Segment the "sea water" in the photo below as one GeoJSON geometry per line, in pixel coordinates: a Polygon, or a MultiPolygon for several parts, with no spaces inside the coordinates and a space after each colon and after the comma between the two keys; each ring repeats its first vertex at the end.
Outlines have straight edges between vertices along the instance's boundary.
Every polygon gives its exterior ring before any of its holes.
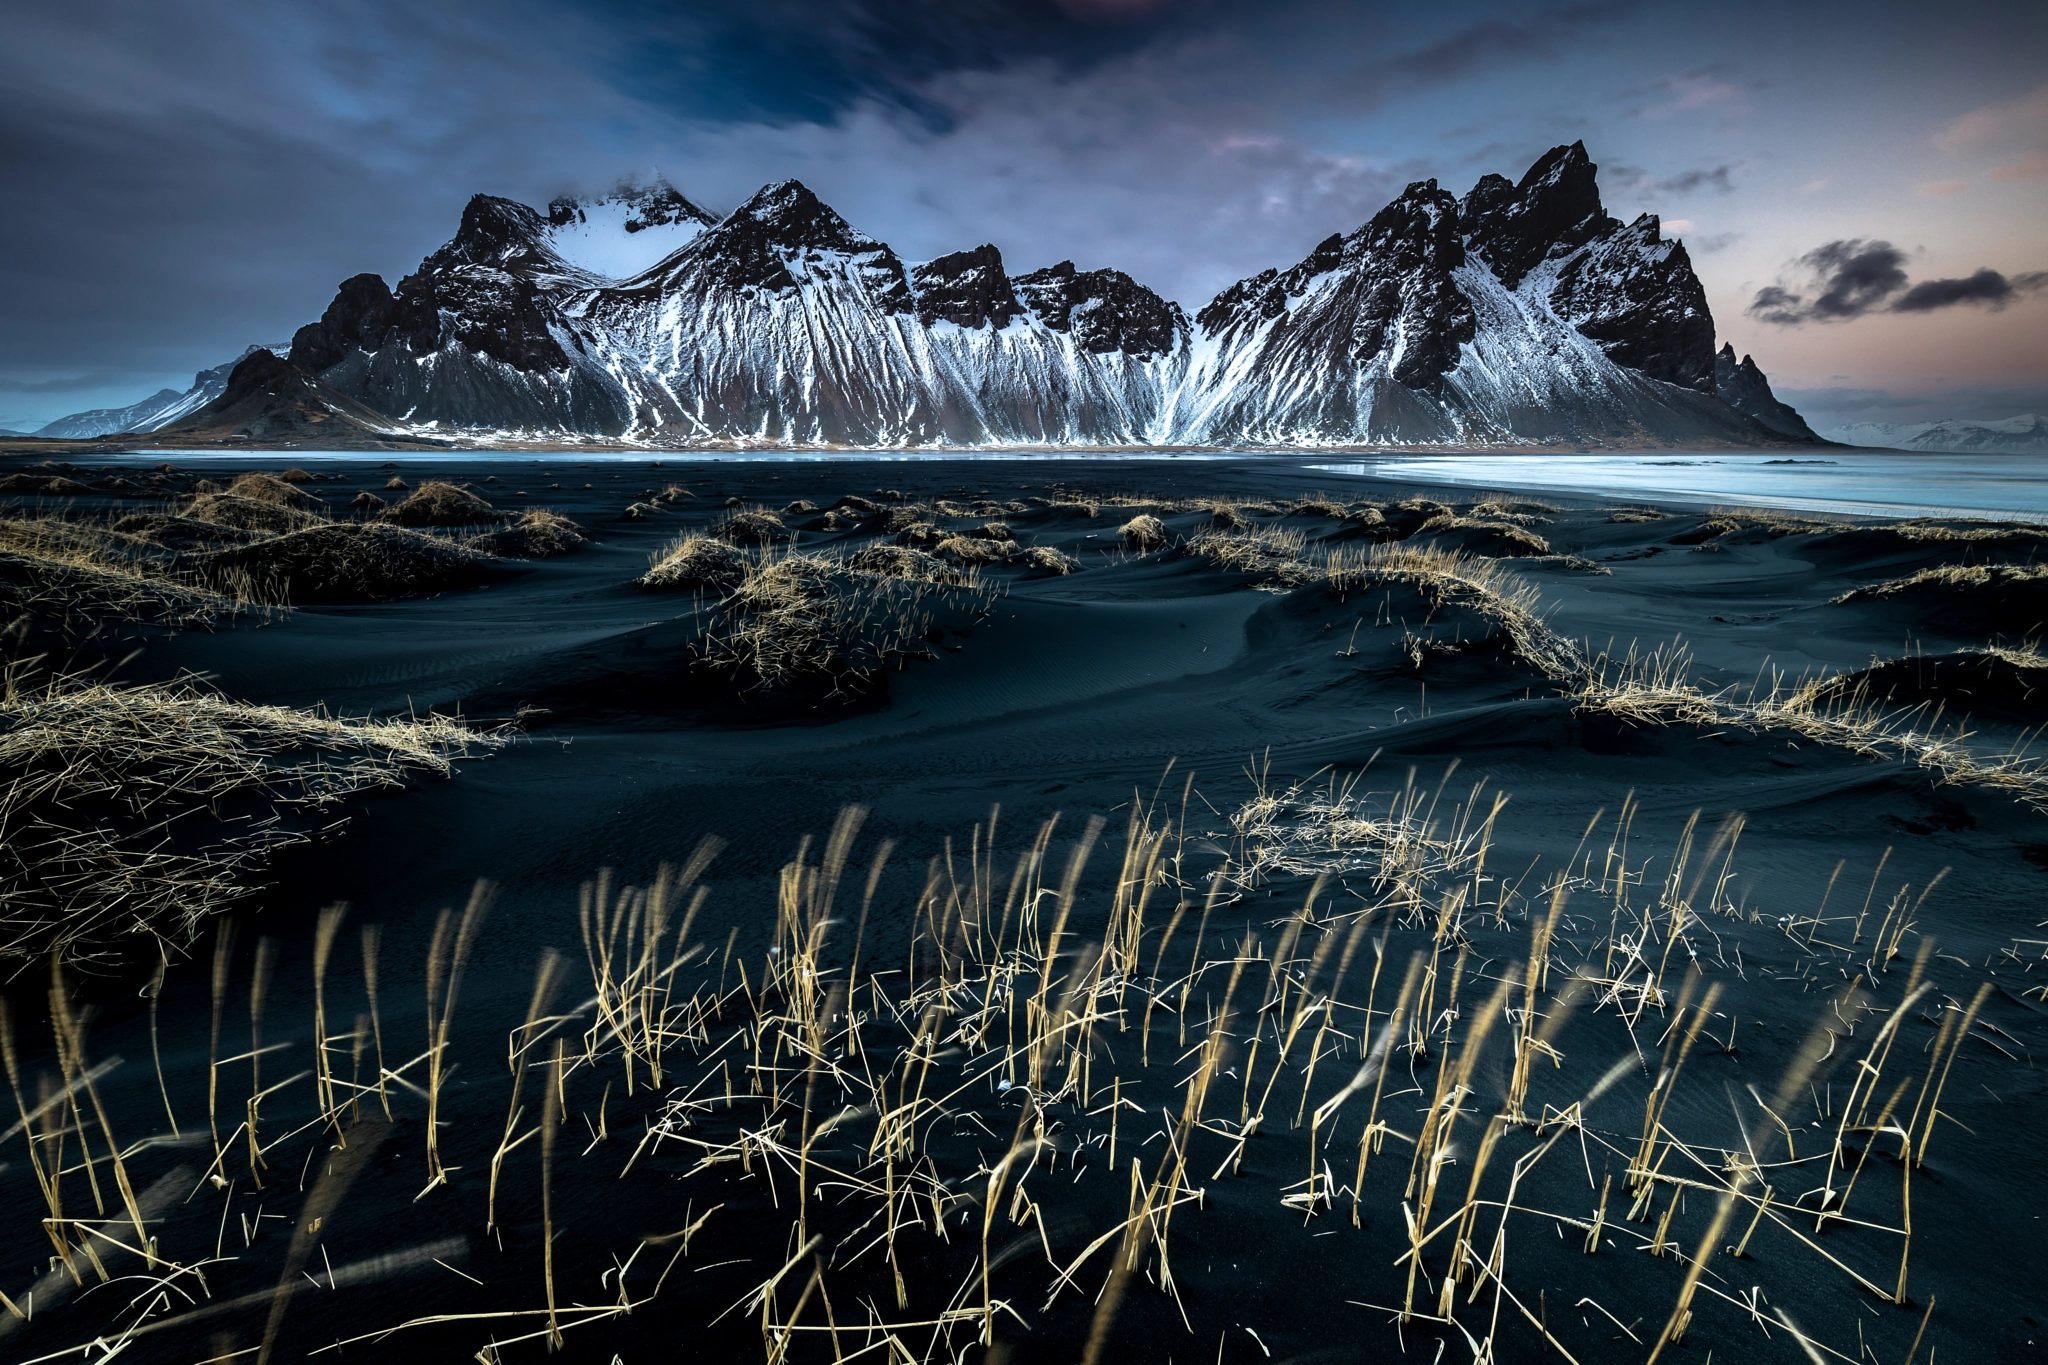
{"type": "Polygon", "coordinates": [[[1351,462],[1310,465],[1325,472],[1397,481],[1562,495],[1574,494],[1710,506],[1763,506],[1801,511],[1891,517],[1956,516],[2004,520],[2048,520],[2048,456],[1842,452],[1788,454],[1482,455],[1416,456],[1392,453],[1351,462]]]}

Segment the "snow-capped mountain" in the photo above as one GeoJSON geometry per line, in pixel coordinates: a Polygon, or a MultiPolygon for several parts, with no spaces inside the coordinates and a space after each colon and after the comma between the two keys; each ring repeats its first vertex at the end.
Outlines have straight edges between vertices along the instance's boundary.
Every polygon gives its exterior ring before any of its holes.
{"type": "Polygon", "coordinates": [[[2021,454],[2048,455],[2048,418],[2028,413],[2008,419],[1945,419],[1935,422],[1903,424],[1872,422],[1851,424],[1827,431],[1827,438],[1847,445],[1933,452],[2021,454]]]}
{"type": "Polygon", "coordinates": [[[545,216],[510,200],[476,196],[455,238],[392,289],[374,274],[348,279],[321,319],[294,336],[290,361],[333,390],[415,431],[600,435],[664,445],[734,441],[858,445],[1758,444],[1817,440],[1749,359],[1715,351],[1713,319],[1682,243],[1665,240],[1653,214],[1624,226],[1602,209],[1593,163],[1576,143],[1545,154],[1517,184],[1489,174],[1460,200],[1431,181],[1416,184],[1355,232],[1332,236],[1291,269],[1265,271],[1228,288],[1193,318],[1117,270],[1078,270],[1071,261],[1013,276],[994,245],[909,264],[791,180],[767,187],[716,223],[664,181],[590,201],[557,200],[545,216]]]}
{"type": "Polygon", "coordinates": [[[147,398],[123,408],[89,410],[64,416],[39,428],[34,434],[41,437],[73,439],[89,438],[116,433],[149,433],[173,425],[214,401],[225,391],[231,373],[241,361],[260,350],[283,355],[290,349],[285,345],[251,346],[231,361],[196,374],[193,385],[183,392],[166,388],[147,398]]]}

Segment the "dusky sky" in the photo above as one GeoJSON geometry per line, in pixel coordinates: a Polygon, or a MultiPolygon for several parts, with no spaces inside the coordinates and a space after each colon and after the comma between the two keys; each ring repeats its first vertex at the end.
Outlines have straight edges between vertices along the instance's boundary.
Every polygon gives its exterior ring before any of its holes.
{"type": "Polygon", "coordinates": [[[1583,138],[1616,217],[1655,211],[1692,252],[1723,338],[1755,358],[1814,424],[2048,411],[2048,13],[2030,2],[1433,5],[1293,0],[747,0],[743,3],[401,0],[20,0],[0,51],[0,428],[29,429],[72,410],[128,403],[316,318],[342,278],[367,269],[394,281],[452,233],[467,197],[481,191],[535,203],[657,171],[716,213],[769,182],[793,176],[910,261],[993,241],[1017,273],[1062,259],[1122,269],[1193,310],[1235,278],[1298,260],[1322,237],[1357,226],[1410,181],[1432,177],[1459,194],[1487,170],[1516,177],[1548,146],[1583,138]]]}

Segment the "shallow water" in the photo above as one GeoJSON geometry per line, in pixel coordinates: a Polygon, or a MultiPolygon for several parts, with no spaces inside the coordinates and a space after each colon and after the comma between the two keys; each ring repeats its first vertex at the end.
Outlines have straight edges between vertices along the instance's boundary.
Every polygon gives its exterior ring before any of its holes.
{"type": "Polygon", "coordinates": [[[1698,454],[1446,456],[1384,456],[1310,467],[1332,473],[1485,488],[1505,488],[1637,498],[1702,505],[1738,504],[1806,511],[1897,517],[1960,515],[2005,520],[2048,520],[2048,460],[2037,456],[1975,456],[1844,451],[1801,455],[1698,454]]]}
{"type": "Polygon", "coordinates": [[[292,450],[149,450],[111,458],[149,463],[178,457],[228,465],[362,463],[375,455],[396,465],[507,464],[558,466],[735,463],[849,464],[961,461],[1161,462],[1271,459],[1322,472],[1416,483],[1654,500],[1679,504],[1768,506],[1801,511],[1893,517],[1941,515],[2048,522],[2048,458],[2018,455],[1976,456],[1842,450],[1799,454],[1691,454],[1369,455],[1341,463],[1310,463],[1307,452],[1267,451],[1073,452],[1006,449],[950,450],[668,452],[616,449],[547,451],[474,449],[395,452],[292,450]]]}

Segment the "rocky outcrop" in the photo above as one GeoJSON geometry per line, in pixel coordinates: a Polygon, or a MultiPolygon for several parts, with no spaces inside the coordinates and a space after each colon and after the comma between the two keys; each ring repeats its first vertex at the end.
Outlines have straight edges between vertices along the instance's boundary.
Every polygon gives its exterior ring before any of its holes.
{"type": "Polygon", "coordinates": [[[1005,272],[999,251],[992,245],[985,244],[971,250],[948,254],[913,268],[911,275],[919,321],[927,328],[942,320],[964,328],[1003,328],[1024,309],[1005,272]]]}
{"type": "Polygon", "coordinates": [[[1732,344],[1725,344],[1713,361],[1713,390],[1722,401],[1784,439],[1803,442],[1817,442],[1821,439],[1809,426],[1796,410],[1776,399],[1765,376],[1749,355],[1744,355],[1738,364],[1732,344]]]}

